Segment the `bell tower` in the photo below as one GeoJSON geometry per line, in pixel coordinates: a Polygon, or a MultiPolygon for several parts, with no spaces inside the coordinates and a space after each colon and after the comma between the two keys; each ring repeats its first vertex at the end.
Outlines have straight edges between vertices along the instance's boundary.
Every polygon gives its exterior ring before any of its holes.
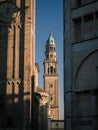
{"type": "Polygon", "coordinates": [[[52,32],[51,34],[50,32],[49,37],[46,43],[45,57],[44,62],[44,77],[43,75],[44,81],[44,86],[45,92],[46,90],[49,94],[49,98],[48,105],[49,106],[48,115],[51,119],[56,120],[59,118],[59,114],[58,101],[58,61],[56,53],[56,44],[54,38],[52,36],[52,32]]]}

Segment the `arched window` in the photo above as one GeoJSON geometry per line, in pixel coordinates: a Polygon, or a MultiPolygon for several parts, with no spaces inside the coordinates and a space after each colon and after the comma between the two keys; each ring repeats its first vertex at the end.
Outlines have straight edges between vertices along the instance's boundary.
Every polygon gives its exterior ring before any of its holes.
{"type": "Polygon", "coordinates": [[[53,66],[51,66],[50,69],[50,73],[53,74],[53,66]]]}
{"type": "Polygon", "coordinates": [[[54,68],[54,75],[56,72],[56,68],[54,68]]]}
{"type": "Polygon", "coordinates": [[[48,75],[50,72],[50,68],[48,66],[48,75]]]}
{"type": "Polygon", "coordinates": [[[51,102],[53,99],[52,95],[50,98],[51,102]]]}
{"type": "Polygon", "coordinates": [[[48,67],[48,74],[53,74],[53,66],[49,66],[51,67],[48,67]]]}

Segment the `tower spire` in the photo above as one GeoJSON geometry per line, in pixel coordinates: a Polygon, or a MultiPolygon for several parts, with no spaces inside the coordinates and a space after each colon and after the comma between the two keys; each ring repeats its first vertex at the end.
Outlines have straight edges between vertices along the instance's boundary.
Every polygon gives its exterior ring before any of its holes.
{"type": "Polygon", "coordinates": [[[49,33],[49,39],[48,37],[47,44],[45,45],[50,46],[55,46],[55,41],[52,35],[52,32],[49,33]]]}
{"type": "Polygon", "coordinates": [[[57,120],[59,119],[59,114],[58,99],[58,62],[56,52],[56,45],[53,37],[52,36],[52,32],[50,32],[49,35],[49,37],[47,41],[45,54],[44,65],[44,86],[45,92],[46,90],[49,94],[49,99],[48,104],[50,107],[49,111],[48,116],[52,118],[50,119],[57,120]]]}
{"type": "Polygon", "coordinates": [[[49,38],[50,37],[52,37],[52,31],[50,30],[49,38]]]}

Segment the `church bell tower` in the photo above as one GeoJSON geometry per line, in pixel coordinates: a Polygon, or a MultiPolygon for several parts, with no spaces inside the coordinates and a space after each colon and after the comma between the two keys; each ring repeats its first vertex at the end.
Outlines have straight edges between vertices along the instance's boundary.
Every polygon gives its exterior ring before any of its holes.
{"type": "Polygon", "coordinates": [[[49,37],[46,43],[45,57],[44,62],[44,77],[43,75],[44,81],[44,86],[45,92],[46,90],[49,94],[49,99],[48,104],[49,108],[48,111],[48,115],[51,119],[56,120],[60,119],[59,118],[59,114],[58,101],[58,61],[56,53],[56,44],[54,38],[52,36],[52,32],[51,34],[50,32],[49,37]]]}

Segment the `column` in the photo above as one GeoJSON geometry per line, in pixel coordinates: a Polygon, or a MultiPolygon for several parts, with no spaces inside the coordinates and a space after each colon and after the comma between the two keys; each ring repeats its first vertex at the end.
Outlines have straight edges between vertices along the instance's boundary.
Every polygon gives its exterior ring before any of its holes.
{"type": "MultiPolygon", "coordinates": [[[[14,68],[13,64],[14,58],[14,30],[13,25],[9,25],[11,26],[8,26],[8,36],[7,49],[7,81],[9,80],[12,81],[13,79],[13,74],[14,68]]],[[[12,84],[10,83],[8,84],[7,82],[6,90],[6,94],[8,95],[12,95],[12,84]]]]}

